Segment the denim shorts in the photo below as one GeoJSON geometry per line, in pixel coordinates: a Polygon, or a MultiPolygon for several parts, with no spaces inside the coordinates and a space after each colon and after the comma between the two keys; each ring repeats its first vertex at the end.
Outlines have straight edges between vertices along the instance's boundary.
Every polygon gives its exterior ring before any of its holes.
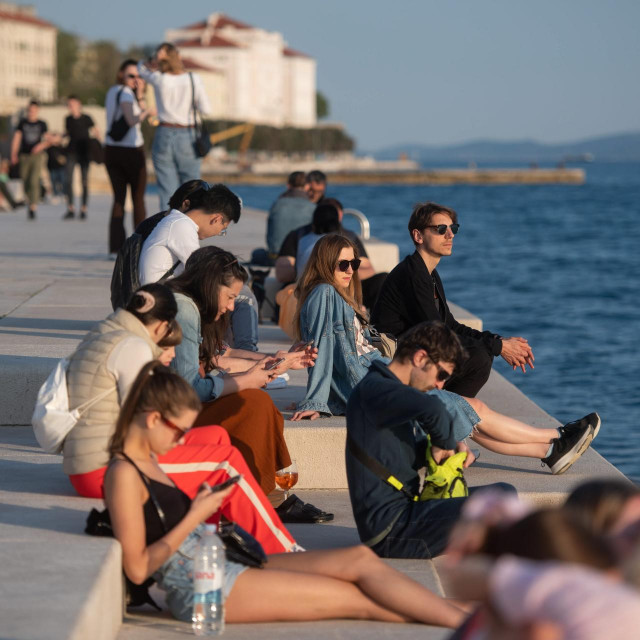
{"type": "Polygon", "coordinates": [[[439,399],[443,404],[453,419],[453,428],[455,441],[459,442],[463,440],[471,434],[475,425],[479,423],[481,419],[473,408],[464,398],[454,393],[439,389],[434,389],[426,393],[439,399]]]}
{"type": "MultiPolygon", "coordinates": [[[[166,603],[172,615],[179,620],[188,622],[192,620],[193,597],[193,559],[198,542],[204,533],[204,525],[199,525],[194,531],[190,533],[179,549],[153,576],[160,588],[166,592],[166,603]]],[[[238,576],[249,567],[226,559],[223,592],[225,601],[229,595],[238,576]]]]}

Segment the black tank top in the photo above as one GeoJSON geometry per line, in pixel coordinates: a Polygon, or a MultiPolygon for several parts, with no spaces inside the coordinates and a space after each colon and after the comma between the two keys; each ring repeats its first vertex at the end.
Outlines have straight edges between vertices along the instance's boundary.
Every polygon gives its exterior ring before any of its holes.
{"type": "Polygon", "coordinates": [[[135,467],[144,483],[150,495],[143,507],[146,532],[146,546],[150,545],[162,537],[182,520],[190,508],[191,500],[184,492],[177,487],[168,485],[146,476],[128,456],[122,452],[123,457],[135,467]],[[164,516],[164,524],[156,506],[155,501],[160,507],[164,516]]]}

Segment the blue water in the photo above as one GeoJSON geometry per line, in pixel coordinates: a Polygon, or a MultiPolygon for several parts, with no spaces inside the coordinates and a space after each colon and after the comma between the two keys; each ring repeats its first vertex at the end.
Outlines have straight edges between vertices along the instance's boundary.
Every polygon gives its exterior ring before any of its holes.
{"type": "MultiPolygon", "coordinates": [[[[513,372],[502,359],[497,359],[495,367],[549,413],[563,423],[597,410],[604,422],[594,447],[627,475],[640,482],[640,310],[640,164],[597,164],[587,165],[587,181],[584,185],[484,186],[330,186],[328,194],[341,200],[345,206],[362,210],[371,221],[372,235],[399,245],[401,258],[413,250],[406,227],[413,203],[429,199],[454,208],[459,214],[461,229],[454,242],[453,256],[442,260],[439,267],[448,298],[484,319],[484,327],[503,335],[522,335],[530,341],[536,358],[535,371],[513,372]]],[[[283,189],[276,187],[239,186],[235,188],[248,206],[266,209],[283,189]]]]}

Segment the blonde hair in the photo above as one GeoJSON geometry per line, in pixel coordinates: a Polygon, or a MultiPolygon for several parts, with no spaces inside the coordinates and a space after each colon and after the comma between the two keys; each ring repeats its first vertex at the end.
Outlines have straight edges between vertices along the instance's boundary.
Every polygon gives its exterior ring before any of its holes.
{"type": "MultiPolygon", "coordinates": [[[[354,254],[354,258],[358,258],[358,251],[356,246],[348,237],[335,233],[325,235],[319,239],[313,248],[312,252],[298,283],[295,293],[298,301],[293,323],[297,338],[301,338],[300,316],[302,308],[314,288],[321,284],[329,284],[335,287],[335,272],[342,249],[351,248],[354,254]]],[[[358,272],[355,271],[347,289],[335,288],[345,302],[361,314],[362,300],[362,292],[358,272]]]]}
{"type": "Polygon", "coordinates": [[[184,72],[184,68],[178,49],[173,44],[165,42],[158,47],[157,51],[163,51],[167,54],[167,59],[159,60],[158,63],[160,70],[163,73],[169,72],[175,74],[180,74],[184,72]]]}

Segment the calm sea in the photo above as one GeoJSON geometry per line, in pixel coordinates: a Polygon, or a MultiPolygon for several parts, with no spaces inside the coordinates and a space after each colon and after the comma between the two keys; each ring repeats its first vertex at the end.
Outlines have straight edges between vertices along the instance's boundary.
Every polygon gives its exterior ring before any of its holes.
{"type": "MultiPolygon", "coordinates": [[[[453,257],[442,260],[439,267],[449,298],[483,319],[486,328],[504,335],[522,335],[530,341],[536,358],[535,371],[512,372],[502,359],[497,359],[495,367],[549,413],[564,423],[596,410],[604,422],[594,447],[627,475],[640,483],[640,164],[595,164],[586,165],[587,179],[584,185],[407,187],[403,186],[330,186],[328,194],[341,200],[345,206],[362,210],[369,218],[373,235],[399,245],[401,258],[413,250],[406,227],[413,203],[428,199],[456,209],[462,227],[455,239],[453,257]]],[[[282,189],[275,187],[238,186],[237,190],[248,206],[267,209],[282,189]]]]}

